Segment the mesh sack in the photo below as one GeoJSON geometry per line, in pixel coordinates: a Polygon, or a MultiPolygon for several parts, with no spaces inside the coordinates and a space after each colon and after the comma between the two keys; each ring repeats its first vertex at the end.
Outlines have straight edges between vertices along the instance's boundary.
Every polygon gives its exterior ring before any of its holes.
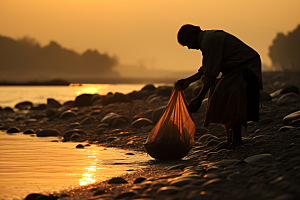
{"type": "Polygon", "coordinates": [[[148,137],[144,145],[147,152],[151,157],[161,160],[180,159],[187,155],[189,151],[194,143],[194,135],[196,126],[195,125],[193,117],[190,114],[187,109],[187,102],[184,93],[179,86],[174,86],[171,96],[167,105],[162,115],[156,124],[150,132],[149,131],[148,137]]]}

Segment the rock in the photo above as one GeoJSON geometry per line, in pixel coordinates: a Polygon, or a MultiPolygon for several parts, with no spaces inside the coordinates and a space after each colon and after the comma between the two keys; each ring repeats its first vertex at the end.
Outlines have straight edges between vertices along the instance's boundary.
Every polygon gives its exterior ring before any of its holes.
{"type": "Polygon", "coordinates": [[[37,197],[41,195],[41,194],[36,193],[32,193],[32,194],[27,195],[25,199],[23,200],[36,200],[37,197]]]}
{"type": "Polygon", "coordinates": [[[127,102],[131,102],[132,100],[127,96],[121,93],[116,93],[113,95],[108,95],[104,97],[103,96],[102,104],[104,105],[108,105],[114,103],[127,102]]]}
{"type": "Polygon", "coordinates": [[[96,102],[100,100],[102,100],[102,96],[98,94],[93,94],[92,98],[91,99],[91,103],[92,105],[96,102]]]}
{"type": "Polygon", "coordinates": [[[114,122],[111,123],[111,127],[116,128],[122,125],[128,124],[126,123],[128,122],[121,117],[115,117],[117,118],[112,118],[109,122],[112,120],[114,122]]]}
{"type": "Polygon", "coordinates": [[[14,112],[14,110],[13,109],[9,107],[5,107],[2,111],[7,112],[14,112]]]}
{"type": "Polygon", "coordinates": [[[252,163],[250,164],[260,161],[268,161],[274,158],[271,154],[264,153],[266,154],[260,154],[251,156],[245,159],[244,161],[248,163],[252,163]]]}
{"type": "Polygon", "coordinates": [[[272,123],[273,121],[274,123],[274,120],[270,118],[266,118],[259,121],[260,126],[261,125],[267,125],[272,123]]]}
{"type": "Polygon", "coordinates": [[[20,131],[20,129],[16,127],[11,127],[5,132],[8,133],[19,133],[20,131]]]}
{"type": "Polygon", "coordinates": [[[172,166],[166,169],[169,170],[174,170],[178,169],[182,170],[187,167],[189,167],[187,165],[183,164],[179,164],[172,166]]]}
{"type": "Polygon", "coordinates": [[[77,128],[81,125],[77,122],[75,122],[70,124],[69,124],[68,128],[70,129],[77,128]]]}
{"type": "Polygon", "coordinates": [[[164,96],[169,97],[171,95],[173,88],[172,86],[160,86],[162,87],[158,87],[156,91],[156,94],[159,96],[164,96]]]}
{"type": "Polygon", "coordinates": [[[134,128],[140,128],[144,126],[149,126],[153,125],[152,121],[146,118],[140,118],[138,119],[133,122],[132,122],[131,126],[134,128]]]}
{"type": "Polygon", "coordinates": [[[100,115],[101,113],[101,111],[99,110],[95,110],[91,112],[90,115],[92,116],[96,115],[100,115]]]}
{"type": "Polygon", "coordinates": [[[63,103],[62,107],[69,109],[75,107],[75,102],[73,101],[68,101],[64,103],[63,103]]]}
{"type": "Polygon", "coordinates": [[[206,134],[202,136],[198,139],[198,143],[199,142],[203,143],[210,140],[214,138],[215,139],[217,140],[218,138],[215,136],[211,134],[206,134]]]}
{"type": "Polygon", "coordinates": [[[63,134],[63,138],[66,139],[70,139],[73,134],[76,133],[80,135],[85,135],[83,131],[78,129],[75,129],[67,131],[63,134]]]}
{"type": "Polygon", "coordinates": [[[95,196],[101,195],[106,193],[106,191],[104,190],[99,190],[97,191],[92,195],[95,196]]]}
{"type": "Polygon", "coordinates": [[[134,180],[134,184],[140,183],[146,180],[147,179],[143,177],[139,177],[134,180]]]}
{"type": "Polygon", "coordinates": [[[74,103],[75,101],[75,106],[79,107],[90,106],[91,106],[91,100],[93,96],[92,94],[82,94],[76,97],[74,103]]]}
{"type": "Polygon", "coordinates": [[[75,147],[78,148],[84,148],[84,145],[80,144],[79,144],[75,147]]]}
{"type": "Polygon", "coordinates": [[[144,86],[141,90],[146,90],[155,91],[156,89],[156,87],[152,84],[148,84],[144,86]]]}
{"type": "Polygon", "coordinates": [[[70,110],[66,110],[68,111],[64,111],[60,116],[61,119],[63,119],[77,117],[77,114],[74,112],[70,110]]]}
{"type": "Polygon", "coordinates": [[[169,195],[178,193],[180,190],[178,187],[172,186],[166,186],[159,188],[156,193],[158,194],[156,195],[169,195]]]}
{"type": "Polygon", "coordinates": [[[53,129],[43,129],[41,130],[37,132],[36,131],[36,136],[39,137],[47,137],[58,136],[60,134],[57,130],[53,129]]]}
{"type": "Polygon", "coordinates": [[[20,110],[29,110],[33,107],[33,103],[29,101],[25,101],[21,102],[15,105],[15,109],[16,108],[20,110]]]}
{"type": "Polygon", "coordinates": [[[290,124],[287,125],[291,126],[300,124],[300,119],[295,119],[297,120],[294,120],[288,123],[290,124]]]}
{"type": "Polygon", "coordinates": [[[295,127],[291,126],[284,126],[280,128],[279,131],[287,131],[288,130],[295,129],[295,127]]]}
{"type": "Polygon", "coordinates": [[[110,118],[115,117],[113,116],[117,116],[117,114],[115,113],[110,113],[106,115],[105,115],[103,119],[102,118],[101,123],[105,123],[108,124],[110,118]]]}
{"type": "Polygon", "coordinates": [[[222,182],[221,181],[221,179],[220,178],[216,178],[211,180],[210,180],[206,182],[201,186],[206,187],[208,187],[213,186],[214,188],[215,184],[222,182]]]}
{"type": "Polygon", "coordinates": [[[179,178],[177,179],[176,179],[170,182],[169,185],[172,186],[181,187],[190,183],[195,179],[187,178],[179,178]]]}
{"type": "Polygon", "coordinates": [[[296,86],[291,85],[289,86],[284,87],[281,91],[280,94],[285,94],[293,92],[294,93],[299,94],[299,88],[296,86]]]}
{"type": "Polygon", "coordinates": [[[24,131],[23,134],[28,135],[34,134],[35,133],[33,129],[28,129],[24,131]]]}
{"type": "Polygon", "coordinates": [[[292,92],[293,93],[289,93],[285,94],[278,99],[277,101],[277,105],[279,106],[288,105],[299,102],[299,98],[297,94],[292,92]]]}
{"type": "Polygon", "coordinates": [[[155,97],[151,99],[148,103],[150,105],[163,104],[163,99],[162,101],[159,97],[155,97]]]}
{"type": "Polygon", "coordinates": [[[95,119],[92,117],[87,117],[83,119],[80,123],[80,125],[84,125],[91,124],[95,119]]]}
{"type": "Polygon", "coordinates": [[[119,177],[115,177],[111,179],[108,181],[108,184],[127,184],[128,182],[123,178],[119,177]]]}
{"type": "Polygon", "coordinates": [[[134,191],[128,191],[122,192],[114,197],[116,198],[114,199],[120,199],[128,197],[128,198],[138,194],[137,192],[133,190],[134,191]]]}
{"type": "Polygon", "coordinates": [[[283,120],[284,125],[290,124],[288,123],[294,120],[299,119],[300,119],[300,110],[295,112],[294,112],[284,117],[283,120]]]}
{"type": "Polygon", "coordinates": [[[56,100],[52,98],[48,98],[47,101],[47,107],[50,108],[60,108],[61,106],[61,104],[56,100]]]}
{"type": "Polygon", "coordinates": [[[159,120],[162,115],[164,110],[165,110],[166,106],[162,106],[158,108],[153,111],[152,116],[152,121],[154,124],[159,120]]]}
{"type": "Polygon", "coordinates": [[[45,104],[39,104],[36,106],[31,107],[31,110],[46,110],[47,109],[47,105],[45,104]]]}
{"type": "Polygon", "coordinates": [[[132,121],[131,119],[132,122],[140,118],[146,118],[151,120],[151,117],[154,110],[153,109],[149,109],[151,110],[148,110],[137,115],[133,117],[132,121]]]}
{"type": "Polygon", "coordinates": [[[214,164],[216,165],[224,167],[232,165],[235,163],[239,162],[241,160],[233,159],[231,160],[223,160],[216,163],[214,164]]]}
{"type": "Polygon", "coordinates": [[[46,112],[46,116],[49,118],[56,116],[57,112],[57,110],[53,109],[51,109],[47,108],[46,112]]]}
{"type": "Polygon", "coordinates": [[[272,99],[272,98],[269,93],[268,93],[264,91],[263,90],[260,94],[260,100],[263,101],[271,101],[272,99]]]}

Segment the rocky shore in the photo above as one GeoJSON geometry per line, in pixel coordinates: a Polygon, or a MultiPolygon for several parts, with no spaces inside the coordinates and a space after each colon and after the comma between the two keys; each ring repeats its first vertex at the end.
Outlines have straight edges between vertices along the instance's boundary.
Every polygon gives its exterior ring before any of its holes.
{"type": "MultiPolygon", "coordinates": [[[[157,160],[150,162],[147,168],[102,182],[68,191],[62,191],[52,194],[29,194],[25,200],[62,199],[98,199],[186,199],[190,200],[203,199],[258,199],[295,200],[300,198],[300,102],[299,98],[300,78],[300,72],[263,72],[264,89],[261,94],[260,123],[248,122],[248,126],[242,133],[244,145],[234,150],[222,150],[215,152],[216,146],[225,141],[225,132],[219,124],[213,124],[206,128],[202,127],[206,106],[205,101],[198,112],[194,114],[196,124],[195,145],[184,159],[175,161],[161,161],[157,160]]],[[[126,94],[119,93],[103,95],[93,94],[84,94],[62,104],[54,99],[48,99],[46,104],[34,105],[30,102],[21,102],[13,108],[0,108],[0,128],[8,133],[22,132],[26,134],[34,134],[38,137],[57,136],[60,142],[76,141],[82,144],[81,148],[88,144],[92,144],[141,151],[145,151],[143,145],[146,139],[147,135],[159,118],[168,100],[173,87],[155,87],[149,83],[141,90],[126,94]]],[[[202,86],[196,84],[188,88],[185,92],[187,100],[190,101],[202,86]]]]}

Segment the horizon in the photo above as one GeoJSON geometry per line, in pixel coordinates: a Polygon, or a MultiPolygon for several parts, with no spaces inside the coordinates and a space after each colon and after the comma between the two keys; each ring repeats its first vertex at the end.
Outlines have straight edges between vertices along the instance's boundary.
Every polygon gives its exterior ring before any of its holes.
{"type": "Polygon", "coordinates": [[[260,53],[264,65],[271,66],[271,61],[268,55],[268,49],[278,33],[286,34],[294,30],[300,22],[300,15],[297,10],[300,6],[300,1],[292,0],[284,3],[278,0],[269,3],[256,0],[249,2],[243,2],[232,0],[224,2],[220,0],[206,2],[190,1],[186,2],[176,1],[145,1],[129,0],[125,2],[118,0],[109,1],[105,0],[72,1],[68,0],[39,1],[35,0],[21,1],[22,0],[8,1],[0,0],[0,17],[5,20],[0,20],[0,35],[17,39],[25,36],[35,38],[43,47],[53,41],[57,42],[65,48],[70,49],[80,54],[89,49],[120,58],[117,70],[128,69],[122,72],[132,74],[136,72],[140,73],[149,71],[161,71],[165,70],[177,72],[182,71],[197,71],[201,64],[202,57],[201,52],[188,50],[180,46],[176,40],[176,34],[181,25],[188,23],[198,25],[203,29],[222,29],[236,36],[260,53]]]}

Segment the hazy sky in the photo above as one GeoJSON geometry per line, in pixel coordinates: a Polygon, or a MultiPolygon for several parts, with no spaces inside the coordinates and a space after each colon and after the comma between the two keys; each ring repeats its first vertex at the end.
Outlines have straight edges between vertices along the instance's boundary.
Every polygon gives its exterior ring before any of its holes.
{"type": "Polygon", "coordinates": [[[142,65],[152,69],[197,70],[201,64],[201,52],[184,48],[178,45],[176,38],[177,32],[181,25],[188,23],[200,25],[202,29],[221,29],[235,35],[260,53],[263,63],[270,65],[271,61],[268,56],[268,49],[278,32],[287,33],[294,30],[300,22],[300,0],[180,0],[0,0],[0,34],[17,39],[26,36],[33,37],[44,46],[53,40],[65,47],[81,53],[88,49],[96,49],[100,52],[118,56],[120,64],[127,65],[142,65]]]}

